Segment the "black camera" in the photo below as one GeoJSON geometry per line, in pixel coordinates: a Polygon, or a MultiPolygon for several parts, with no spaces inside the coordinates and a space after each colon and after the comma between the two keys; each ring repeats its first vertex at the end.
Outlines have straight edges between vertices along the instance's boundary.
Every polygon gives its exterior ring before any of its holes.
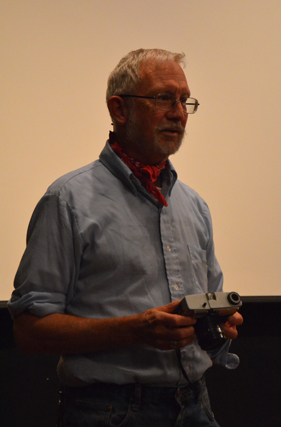
{"type": "Polygon", "coordinates": [[[242,302],[239,294],[235,292],[214,292],[216,293],[196,294],[187,296],[183,298],[174,313],[196,318],[197,322],[194,326],[198,341],[199,344],[203,350],[214,350],[220,347],[226,340],[221,324],[225,322],[228,316],[239,310],[242,304],[242,302]]]}

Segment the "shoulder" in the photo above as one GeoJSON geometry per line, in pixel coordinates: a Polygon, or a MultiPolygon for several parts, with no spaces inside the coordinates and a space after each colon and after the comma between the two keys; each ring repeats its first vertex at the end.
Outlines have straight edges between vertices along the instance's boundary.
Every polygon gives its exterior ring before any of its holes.
{"type": "MultiPolygon", "coordinates": [[[[93,190],[95,181],[97,176],[101,175],[98,171],[104,167],[99,160],[97,160],[89,164],[80,168],[63,175],[53,182],[48,188],[35,207],[30,224],[42,217],[52,217],[67,218],[72,208],[82,206],[86,203],[93,190]]],[[[99,178],[102,182],[102,177],[99,178]]]]}
{"type": "Polygon", "coordinates": [[[97,160],[87,165],[65,174],[54,181],[47,189],[47,193],[55,193],[59,195],[61,193],[68,188],[69,188],[81,185],[85,181],[90,180],[95,171],[102,164],[97,160]]]}

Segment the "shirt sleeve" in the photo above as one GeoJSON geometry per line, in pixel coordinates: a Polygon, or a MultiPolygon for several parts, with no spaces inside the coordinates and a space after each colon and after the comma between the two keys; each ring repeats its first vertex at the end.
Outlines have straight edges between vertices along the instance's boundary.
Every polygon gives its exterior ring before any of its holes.
{"type": "Polygon", "coordinates": [[[43,317],[52,313],[65,313],[68,301],[72,294],[78,270],[79,256],[78,252],[79,240],[79,234],[75,226],[75,219],[67,203],[56,194],[46,194],[39,202],[32,216],[27,233],[27,246],[15,277],[14,285],[15,289],[8,304],[12,316],[18,315],[25,311],[39,317],[43,317]]]}

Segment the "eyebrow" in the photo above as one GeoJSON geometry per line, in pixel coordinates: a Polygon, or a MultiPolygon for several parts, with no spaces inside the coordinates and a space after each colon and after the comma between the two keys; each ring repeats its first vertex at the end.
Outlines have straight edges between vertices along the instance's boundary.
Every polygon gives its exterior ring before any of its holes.
{"type": "MultiPolygon", "coordinates": [[[[175,97],[176,99],[175,92],[172,90],[159,90],[156,94],[156,91],[153,91],[153,95],[152,94],[148,96],[154,96],[155,96],[163,94],[167,94],[175,97]]],[[[188,99],[191,95],[190,91],[186,91],[188,92],[184,92],[180,95],[180,99],[181,98],[186,96],[188,99]]]]}

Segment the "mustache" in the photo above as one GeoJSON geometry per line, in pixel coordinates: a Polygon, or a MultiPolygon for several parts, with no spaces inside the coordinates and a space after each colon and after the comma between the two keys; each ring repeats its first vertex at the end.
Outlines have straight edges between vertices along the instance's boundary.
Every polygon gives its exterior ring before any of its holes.
{"type": "Polygon", "coordinates": [[[185,128],[180,124],[172,123],[168,124],[167,124],[157,127],[157,131],[159,132],[168,130],[169,131],[173,131],[181,133],[183,133],[185,132],[185,128]]]}

